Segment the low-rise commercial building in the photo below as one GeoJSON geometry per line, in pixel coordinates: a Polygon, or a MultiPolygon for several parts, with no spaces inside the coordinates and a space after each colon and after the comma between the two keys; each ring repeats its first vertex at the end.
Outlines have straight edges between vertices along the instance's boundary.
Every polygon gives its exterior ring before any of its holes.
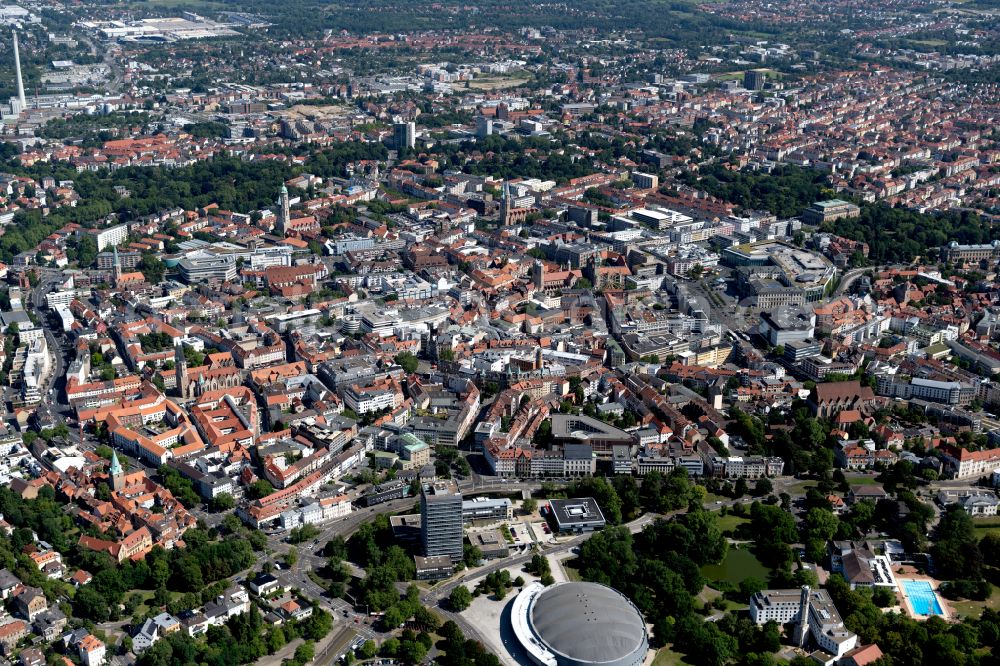
{"type": "Polygon", "coordinates": [[[579,533],[595,531],[605,527],[606,521],[596,501],[592,498],[575,498],[573,499],[554,499],[549,501],[548,515],[555,524],[556,530],[560,533],[579,533]]]}

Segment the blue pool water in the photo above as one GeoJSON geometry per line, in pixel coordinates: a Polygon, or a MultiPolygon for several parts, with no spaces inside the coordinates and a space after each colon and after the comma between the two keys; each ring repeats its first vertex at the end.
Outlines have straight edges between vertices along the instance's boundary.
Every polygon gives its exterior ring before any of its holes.
{"type": "Polygon", "coordinates": [[[936,595],[930,583],[922,580],[907,580],[903,582],[904,591],[917,615],[944,615],[936,595]]]}

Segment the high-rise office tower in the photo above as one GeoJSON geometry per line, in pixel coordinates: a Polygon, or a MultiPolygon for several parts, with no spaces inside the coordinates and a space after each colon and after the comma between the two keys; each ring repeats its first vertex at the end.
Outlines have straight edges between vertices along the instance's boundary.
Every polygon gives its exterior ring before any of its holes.
{"type": "Polygon", "coordinates": [[[424,485],[421,495],[421,537],[424,555],[429,557],[436,556],[449,556],[454,563],[460,561],[463,556],[463,527],[462,504],[463,499],[455,481],[437,481],[424,485]]]}
{"type": "Polygon", "coordinates": [[[397,150],[408,149],[413,149],[415,146],[415,123],[411,121],[409,122],[400,122],[394,124],[394,144],[397,150]]]}
{"type": "Polygon", "coordinates": [[[744,73],[744,88],[748,90],[758,91],[763,89],[766,79],[766,75],[764,72],[757,70],[749,70],[744,73]]]}

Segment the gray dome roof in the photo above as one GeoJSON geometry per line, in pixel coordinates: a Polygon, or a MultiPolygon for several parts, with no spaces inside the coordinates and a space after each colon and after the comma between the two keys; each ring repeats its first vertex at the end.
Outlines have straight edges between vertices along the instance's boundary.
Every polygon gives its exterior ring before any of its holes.
{"type": "Polygon", "coordinates": [[[577,662],[603,663],[621,660],[645,645],[645,622],[641,615],[626,597],[612,588],[590,582],[571,582],[551,586],[539,595],[532,607],[530,620],[535,632],[552,651],[577,662]]]}

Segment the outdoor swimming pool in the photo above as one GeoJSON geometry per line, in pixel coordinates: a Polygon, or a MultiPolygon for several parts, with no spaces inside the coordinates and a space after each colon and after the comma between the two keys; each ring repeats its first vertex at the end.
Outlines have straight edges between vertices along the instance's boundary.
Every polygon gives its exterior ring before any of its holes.
{"type": "Polygon", "coordinates": [[[917,615],[927,616],[932,615],[944,615],[944,614],[937,597],[930,583],[924,580],[902,580],[905,593],[917,615]]]}

